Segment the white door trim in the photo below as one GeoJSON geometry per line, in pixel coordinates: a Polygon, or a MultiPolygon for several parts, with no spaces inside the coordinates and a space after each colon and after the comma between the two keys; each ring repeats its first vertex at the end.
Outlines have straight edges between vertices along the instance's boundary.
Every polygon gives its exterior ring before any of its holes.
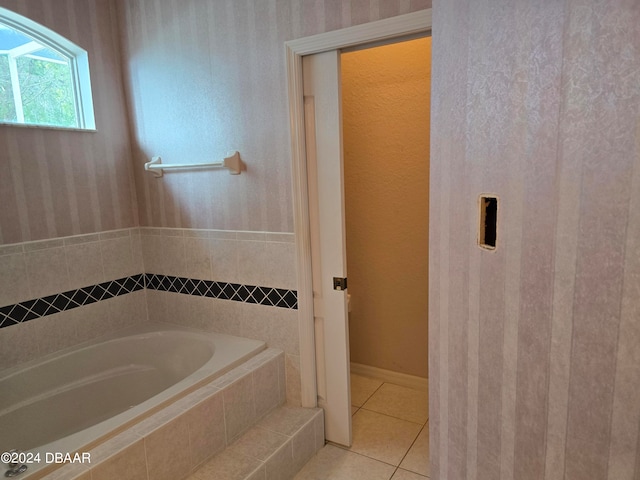
{"type": "Polygon", "coordinates": [[[301,399],[303,407],[315,407],[317,402],[312,273],[311,260],[311,246],[305,141],[304,107],[302,69],[302,57],[308,55],[401,37],[430,31],[432,24],[432,9],[420,11],[343,29],[285,42],[292,149],[292,170],[294,221],[298,284],[298,314],[300,349],[301,399]]]}

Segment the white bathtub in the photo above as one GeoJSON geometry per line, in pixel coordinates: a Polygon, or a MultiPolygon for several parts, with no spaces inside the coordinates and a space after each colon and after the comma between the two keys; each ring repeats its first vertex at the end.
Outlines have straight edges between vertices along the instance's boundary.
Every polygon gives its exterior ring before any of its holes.
{"type": "MultiPolygon", "coordinates": [[[[265,348],[264,342],[226,335],[206,333],[170,325],[148,324],[121,331],[114,335],[0,372],[0,452],[16,449],[45,455],[46,452],[76,452],[139,420],[150,413],[223,374],[265,348]]],[[[30,465],[27,473],[37,469],[39,465],[30,465]]]]}

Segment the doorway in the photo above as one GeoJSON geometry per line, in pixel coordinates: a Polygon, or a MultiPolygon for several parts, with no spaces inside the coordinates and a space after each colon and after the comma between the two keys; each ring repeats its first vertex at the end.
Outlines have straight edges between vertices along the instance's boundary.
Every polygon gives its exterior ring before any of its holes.
{"type": "Polygon", "coordinates": [[[352,372],[416,386],[426,383],[428,372],[428,246],[430,61],[431,37],[416,39],[342,53],[341,62],[346,238],[349,285],[349,329],[352,372]]]}
{"type": "Polygon", "coordinates": [[[392,466],[412,478],[425,478],[429,473],[428,442],[428,253],[431,37],[420,38],[342,52],[341,63],[346,250],[349,300],[349,344],[351,367],[352,443],[350,451],[392,466]]]}
{"type": "MultiPolygon", "coordinates": [[[[317,335],[322,333],[322,329],[317,331],[313,313],[327,312],[322,299],[314,298],[311,235],[310,185],[307,168],[307,155],[312,149],[307,145],[306,130],[310,129],[305,123],[305,94],[302,89],[310,82],[303,83],[302,70],[303,57],[369,43],[414,35],[425,36],[431,29],[431,10],[426,10],[376,22],[286,43],[292,134],[292,171],[294,187],[294,209],[298,274],[298,294],[300,345],[300,363],[303,406],[314,406],[318,404],[318,385],[322,382],[317,372],[321,370],[327,385],[334,384],[343,389],[349,386],[349,360],[340,353],[342,359],[336,362],[332,351],[327,357],[322,350],[316,350],[317,335]],[[324,361],[330,356],[332,360],[331,365],[324,361]]],[[[327,439],[350,445],[350,404],[348,396],[340,394],[334,398],[329,394],[324,405],[326,422],[335,424],[348,423],[346,438],[335,440],[327,434],[327,439]]],[[[331,285],[331,276],[324,290],[339,304],[343,302],[344,306],[334,310],[345,313],[327,319],[326,324],[337,325],[336,331],[346,330],[346,295],[336,294],[331,285]]],[[[335,350],[334,338],[330,335],[326,339],[335,350]]],[[[338,57],[329,54],[329,66],[338,57]]],[[[324,278],[337,273],[328,271],[323,273],[324,278]]],[[[334,75],[337,84],[339,76],[334,75]]],[[[341,144],[341,137],[337,141],[341,144]]]]}

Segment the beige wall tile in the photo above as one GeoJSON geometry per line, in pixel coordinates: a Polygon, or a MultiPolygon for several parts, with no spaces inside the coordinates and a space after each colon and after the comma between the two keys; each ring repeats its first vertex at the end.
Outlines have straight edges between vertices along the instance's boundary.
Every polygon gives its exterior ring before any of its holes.
{"type": "Polygon", "coordinates": [[[144,444],[149,478],[157,480],[171,480],[182,477],[191,470],[192,466],[191,454],[189,446],[189,428],[186,415],[182,415],[166,425],[154,431],[144,438],[144,444]]]}
{"type": "Polygon", "coordinates": [[[313,420],[319,412],[319,409],[304,408],[293,406],[287,405],[277,409],[259,422],[259,427],[277,432],[290,437],[294,435],[299,430],[313,420]]]}
{"type": "Polygon", "coordinates": [[[211,249],[211,257],[212,279],[217,281],[232,282],[238,282],[240,277],[238,271],[238,245],[235,239],[221,239],[215,238],[210,241],[211,249]]]}
{"type": "Polygon", "coordinates": [[[64,247],[58,247],[47,249],[27,252],[25,256],[28,276],[30,284],[30,291],[34,298],[37,298],[65,291],[70,289],[70,283],[68,271],[68,266],[64,247]]]}
{"type": "Polygon", "coordinates": [[[266,239],[266,232],[256,231],[237,231],[237,239],[241,241],[251,241],[264,242],[266,239]]]}
{"type": "Polygon", "coordinates": [[[239,240],[237,243],[238,267],[238,282],[251,285],[266,285],[266,265],[268,260],[265,242],[259,241],[239,240]]]}
{"type": "Polygon", "coordinates": [[[64,238],[52,238],[52,239],[36,241],[28,242],[23,243],[23,247],[25,252],[55,248],[64,246],[64,238]]]}
{"type": "MultiPolygon", "coordinates": [[[[286,355],[279,355],[276,359],[278,370],[278,381],[280,397],[279,402],[281,405],[287,401],[287,390],[288,388],[286,376],[286,355]]],[[[292,389],[297,388],[294,383],[291,387],[292,389]]]]}
{"type": "Polygon", "coordinates": [[[85,243],[93,243],[99,241],[103,234],[101,233],[97,233],[93,234],[81,235],[66,237],[64,239],[64,245],[67,246],[77,245],[85,243]]]}
{"type": "Polygon", "coordinates": [[[149,320],[147,310],[146,296],[143,289],[107,300],[109,309],[109,320],[114,330],[131,326],[147,322],[149,320]]]}
{"type": "Polygon", "coordinates": [[[264,479],[264,466],[262,462],[254,458],[238,454],[227,450],[206,463],[202,468],[195,472],[194,476],[194,480],[209,480],[213,478],[218,478],[232,480],[243,480],[246,478],[264,479]],[[262,476],[254,477],[249,475],[253,475],[257,470],[262,476]]]}
{"type": "Polygon", "coordinates": [[[287,436],[268,430],[260,428],[253,428],[243,435],[229,447],[232,452],[251,457],[257,458],[258,460],[265,461],[289,440],[287,436]]]}
{"type": "Polygon", "coordinates": [[[266,242],[265,247],[266,262],[265,260],[264,284],[268,286],[289,289],[297,289],[295,250],[295,244],[291,243],[286,243],[266,242]]]}
{"type": "Polygon", "coordinates": [[[100,283],[105,280],[102,258],[101,246],[100,242],[92,242],[73,245],[65,246],[65,252],[69,278],[68,289],[75,289],[100,283]]]}
{"type": "Polygon", "coordinates": [[[77,338],[81,342],[93,339],[106,334],[112,332],[113,330],[110,320],[110,310],[108,301],[102,301],[71,310],[68,313],[71,321],[76,324],[77,338]]]}
{"type": "Polygon", "coordinates": [[[184,275],[190,278],[212,280],[211,251],[211,241],[209,238],[195,237],[187,237],[184,239],[185,251],[185,266],[184,275]]]}
{"type": "Polygon", "coordinates": [[[100,245],[102,257],[105,280],[113,280],[142,273],[139,261],[134,261],[133,244],[133,240],[131,236],[126,236],[100,240],[100,245]]]}
{"type": "Polygon", "coordinates": [[[183,294],[171,292],[165,292],[166,320],[167,321],[174,324],[183,325],[190,312],[190,303],[192,300],[191,296],[183,294]]]}
{"type": "Polygon", "coordinates": [[[274,359],[263,365],[252,372],[253,380],[253,384],[255,400],[256,418],[260,418],[275,408],[279,405],[282,397],[279,384],[278,362],[274,359]]]}
{"type": "Polygon", "coordinates": [[[266,476],[266,480],[278,480],[291,479],[296,473],[293,460],[292,441],[289,440],[281,447],[265,462],[266,476]]]}
{"type": "Polygon", "coordinates": [[[227,443],[229,444],[237,438],[253,424],[256,418],[255,407],[255,401],[253,393],[253,381],[250,374],[239,379],[227,387],[224,391],[224,402],[227,443]]]}
{"type": "Polygon", "coordinates": [[[318,414],[314,418],[314,426],[316,446],[316,451],[320,450],[325,446],[324,423],[324,414],[323,410],[319,410],[318,414]]]}
{"type": "Polygon", "coordinates": [[[32,320],[0,329],[0,369],[4,369],[35,358],[39,355],[39,348],[37,338],[38,325],[32,320]]]}
{"type": "Polygon", "coordinates": [[[315,423],[313,419],[312,419],[298,431],[292,439],[292,444],[293,466],[294,472],[300,471],[304,466],[317,452],[316,440],[315,423]]]}
{"type": "MultiPolygon", "coordinates": [[[[36,340],[38,344],[39,355],[45,355],[80,343],[77,332],[77,322],[75,321],[76,315],[70,311],[66,311],[29,321],[34,323],[36,340]]],[[[0,329],[0,336],[2,331],[0,329]]]]}
{"type": "Polygon", "coordinates": [[[21,243],[16,244],[0,245],[0,256],[17,254],[22,253],[24,253],[24,247],[22,243],[21,243]]]}
{"type": "Polygon", "coordinates": [[[268,242],[279,242],[295,244],[295,234],[291,233],[280,233],[266,232],[266,236],[265,240],[268,242]]]}
{"type": "Polygon", "coordinates": [[[91,469],[91,480],[112,480],[116,478],[126,480],[148,480],[145,453],[144,439],[140,439],[128,448],[117,453],[91,469]]]}
{"type": "Polygon", "coordinates": [[[221,392],[206,399],[194,407],[186,413],[187,420],[189,428],[189,444],[191,452],[192,468],[194,468],[213,455],[223,450],[226,446],[226,440],[223,396],[221,392]]]}
{"type": "Polygon", "coordinates": [[[33,298],[31,294],[27,272],[25,253],[16,253],[14,254],[0,256],[0,305],[9,305],[33,298]]]}
{"type": "Polygon", "coordinates": [[[217,299],[212,299],[212,314],[206,330],[211,331],[239,336],[241,335],[242,321],[243,312],[246,305],[240,302],[217,299]]]}
{"type": "Polygon", "coordinates": [[[241,330],[242,336],[259,339],[267,342],[268,346],[281,349],[290,354],[299,355],[299,339],[297,310],[292,310],[283,308],[252,304],[244,304],[243,309],[242,327],[241,330]]]}
{"type": "Polygon", "coordinates": [[[300,361],[300,357],[297,355],[286,354],[285,359],[286,390],[286,399],[288,404],[297,406],[301,405],[301,384],[300,361]]]}
{"type": "Polygon", "coordinates": [[[188,305],[189,312],[184,319],[184,325],[206,331],[211,331],[211,325],[213,321],[213,311],[215,299],[208,297],[191,296],[188,305]]]}
{"type": "Polygon", "coordinates": [[[63,466],[44,476],[42,480],[91,480],[91,473],[89,470],[89,466],[82,464],[68,464],[63,466]]]}
{"type": "Polygon", "coordinates": [[[166,300],[167,292],[158,291],[156,290],[146,289],[145,292],[146,301],[148,317],[148,322],[168,322],[166,315],[166,300]]]}
{"type": "Polygon", "coordinates": [[[131,241],[133,269],[139,273],[145,272],[143,255],[142,248],[142,236],[138,233],[136,234],[132,233],[131,237],[131,241]]]}
{"type": "Polygon", "coordinates": [[[100,240],[106,240],[120,238],[126,238],[131,236],[135,232],[139,233],[139,229],[135,228],[129,229],[123,229],[115,230],[100,232],[99,236],[100,240]]]}

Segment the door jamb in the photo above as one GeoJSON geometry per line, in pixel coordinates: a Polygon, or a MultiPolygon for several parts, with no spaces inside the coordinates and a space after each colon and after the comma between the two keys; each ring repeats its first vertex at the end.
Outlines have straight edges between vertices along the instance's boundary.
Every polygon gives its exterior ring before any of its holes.
{"type": "Polygon", "coordinates": [[[298,316],[300,352],[301,402],[303,407],[317,407],[317,400],[313,300],[309,206],[305,138],[302,62],[303,56],[411,35],[430,31],[432,26],[432,8],[416,12],[285,42],[291,139],[294,227],[298,284],[298,316]]]}

